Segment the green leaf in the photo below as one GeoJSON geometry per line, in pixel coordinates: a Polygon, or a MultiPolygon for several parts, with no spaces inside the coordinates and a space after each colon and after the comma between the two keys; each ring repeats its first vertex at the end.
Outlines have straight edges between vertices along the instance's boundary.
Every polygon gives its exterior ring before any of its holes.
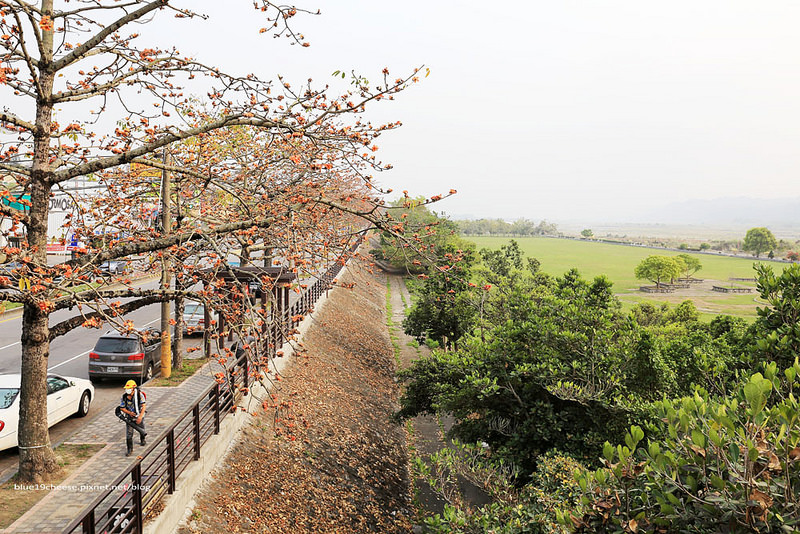
{"type": "Polygon", "coordinates": [[[722,440],[717,431],[713,428],[712,427],[709,431],[709,438],[712,442],[712,443],[718,447],[722,445],[722,440]]]}
{"type": "Polygon", "coordinates": [[[750,407],[751,415],[756,415],[762,410],[766,402],[766,399],[763,393],[760,383],[758,383],[751,381],[746,384],[743,389],[746,399],[750,407]]]}
{"type": "Polygon", "coordinates": [[[609,463],[613,463],[614,457],[614,447],[607,441],[606,441],[603,448],[603,453],[604,457],[609,463]]]}
{"type": "Polygon", "coordinates": [[[603,469],[598,469],[595,473],[595,479],[599,484],[603,485],[606,483],[607,479],[607,474],[605,470],[603,469]]]}
{"type": "Polygon", "coordinates": [[[635,425],[631,427],[631,433],[634,440],[637,445],[644,437],[644,432],[641,428],[641,427],[635,425]]]}
{"type": "Polygon", "coordinates": [[[701,448],[705,448],[706,443],[706,439],[703,433],[695,428],[691,434],[693,443],[701,448]]]}

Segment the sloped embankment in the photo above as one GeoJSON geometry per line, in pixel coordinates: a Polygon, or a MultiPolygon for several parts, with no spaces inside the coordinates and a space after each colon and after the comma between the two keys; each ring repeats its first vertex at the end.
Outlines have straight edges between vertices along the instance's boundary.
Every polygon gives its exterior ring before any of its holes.
{"type": "Polygon", "coordinates": [[[195,497],[196,504],[189,523],[180,529],[181,534],[204,532],[280,532],[358,533],[362,532],[403,533],[410,532],[410,494],[404,430],[388,420],[396,407],[398,389],[393,379],[395,366],[384,314],[385,278],[364,274],[346,275],[343,281],[356,284],[353,289],[337,289],[319,312],[304,339],[304,350],[287,368],[278,386],[275,406],[260,414],[244,433],[227,458],[195,497]]]}

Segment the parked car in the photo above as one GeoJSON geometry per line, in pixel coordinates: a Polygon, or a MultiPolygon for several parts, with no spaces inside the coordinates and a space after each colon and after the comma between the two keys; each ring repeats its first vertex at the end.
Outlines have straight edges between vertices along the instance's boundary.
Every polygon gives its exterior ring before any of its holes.
{"type": "MultiPolygon", "coordinates": [[[[83,418],[88,412],[94,395],[94,388],[89,380],[50,374],[47,378],[47,420],[50,427],[74,414],[83,418]]],[[[0,375],[0,450],[4,450],[18,445],[19,397],[21,374],[0,375]]]]}
{"type": "Polygon", "coordinates": [[[90,380],[95,380],[103,378],[138,379],[142,383],[151,379],[160,367],[160,354],[161,344],[160,331],[156,329],[148,329],[144,331],[128,334],[124,334],[114,331],[109,331],[99,338],[94,348],[89,354],[89,366],[88,371],[90,380]]]}
{"type": "Polygon", "coordinates": [[[127,261],[115,260],[108,261],[102,262],[98,268],[103,274],[108,275],[119,275],[127,273],[130,269],[127,261]]]}
{"type": "Polygon", "coordinates": [[[184,306],[183,319],[183,333],[186,335],[194,333],[201,333],[204,331],[205,321],[205,309],[202,303],[191,301],[187,301],[184,306]]]}

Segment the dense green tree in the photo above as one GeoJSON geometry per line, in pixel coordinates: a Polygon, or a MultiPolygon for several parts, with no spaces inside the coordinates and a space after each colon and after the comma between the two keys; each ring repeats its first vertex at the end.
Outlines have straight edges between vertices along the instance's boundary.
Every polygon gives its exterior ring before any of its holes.
{"type": "Polygon", "coordinates": [[[404,331],[422,343],[428,338],[437,340],[442,347],[451,348],[457,346],[458,340],[474,326],[476,313],[470,294],[473,288],[469,281],[470,269],[475,260],[474,246],[463,244],[464,248],[456,248],[456,244],[446,243],[435,248],[436,261],[428,270],[428,274],[421,274],[422,284],[416,292],[416,299],[403,323],[404,331]]]}
{"type": "Polygon", "coordinates": [[[677,257],[683,261],[683,272],[684,276],[688,279],[692,277],[695,273],[702,269],[702,265],[700,261],[696,256],[688,254],[679,254],[677,257]]]}
{"type": "Polygon", "coordinates": [[[784,269],[780,275],[775,274],[771,266],[756,265],[757,279],[757,288],[761,297],[768,305],[757,309],[758,317],[756,324],[759,336],[757,347],[761,354],[785,367],[793,363],[795,358],[800,357],[800,265],[792,264],[784,269]]]}
{"type": "Polygon", "coordinates": [[[516,219],[511,225],[510,230],[511,235],[522,236],[527,236],[535,234],[536,226],[534,222],[524,218],[516,219]]]}
{"type": "Polygon", "coordinates": [[[587,228],[581,231],[581,236],[588,239],[593,237],[593,232],[592,230],[587,228]]]}
{"type": "Polygon", "coordinates": [[[645,301],[634,305],[630,311],[632,319],[641,326],[645,327],[658,325],[662,323],[664,315],[669,309],[669,305],[666,303],[662,303],[657,306],[654,302],[645,301]]]}
{"type": "Polygon", "coordinates": [[[677,400],[665,400],[655,403],[656,414],[666,427],[663,434],[650,436],[646,442],[644,430],[634,425],[624,436],[624,444],[615,447],[608,443],[603,448],[605,468],[581,473],[576,479],[584,493],[581,506],[560,517],[561,522],[573,531],[591,533],[650,532],[719,533],[772,532],[796,532],[800,519],[800,465],[797,461],[800,418],[797,400],[793,393],[800,385],[800,365],[796,362],[780,374],[775,363],[766,366],[763,373],[754,374],[727,397],[715,397],[700,388],[691,395],[677,400]]]}
{"type": "Polygon", "coordinates": [[[506,222],[501,219],[493,219],[461,220],[455,221],[460,232],[464,235],[505,235],[524,236],[547,235],[558,236],[558,230],[557,225],[543,220],[536,224],[529,220],[522,218],[510,223],[506,222]]]}
{"type": "MultiPolygon", "coordinates": [[[[590,282],[581,278],[575,270],[560,277],[538,279],[543,283],[530,292],[520,283],[514,292],[503,299],[506,320],[498,320],[484,338],[469,337],[456,352],[435,352],[430,358],[419,361],[401,375],[408,383],[399,415],[408,418],[424,412],[450,413],[456,418],[452,433],[465,442],[486,441],[497,456],[511,459],[526,472],[532,470],[535,456],[553,447],[592,457],[610,428],[619,428],[630,420],[627,410],[603,401],[604,395],[617,390],[622,380],[619,369],[625,365],[621,348],[630,325],[626,320],[606,278],[599,277],[590,282]]],[[[537,285],[532,274],[526,282],[537,285]]]]}
{"type": "Polygon", "coordinates": [[[636,278],[649,280],[655,283],[659,286],[662,280],[672,279],[680,275],[682,268],[682,264],[673,257],[656,255],[651,255],[641,261],[634,271],[636,278]]]}
{"type": "Polygon", "coordinates": [[[756,227],[748,230],[741,248],[745,251],[752,252],[754,256],[759,257],[761,253],[774,250],[777,245],[777,241],[771,231],[765,227],[756,227]]]}

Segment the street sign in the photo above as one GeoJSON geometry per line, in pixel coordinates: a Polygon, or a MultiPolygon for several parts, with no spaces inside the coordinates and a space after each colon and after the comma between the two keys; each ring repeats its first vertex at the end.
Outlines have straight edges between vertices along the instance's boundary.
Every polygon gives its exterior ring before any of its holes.
{"type": "Polygon", "coordinates": [[[13,200],[5,196],[0,198],[0,202],[4,205],[11,207],[13,209],[20,211],[29,211],[30,194],[25,194],[16,197],[15,196],[13,200]],[[19,202],[20,200],[28,201],[26,203],[19,202]]]}

